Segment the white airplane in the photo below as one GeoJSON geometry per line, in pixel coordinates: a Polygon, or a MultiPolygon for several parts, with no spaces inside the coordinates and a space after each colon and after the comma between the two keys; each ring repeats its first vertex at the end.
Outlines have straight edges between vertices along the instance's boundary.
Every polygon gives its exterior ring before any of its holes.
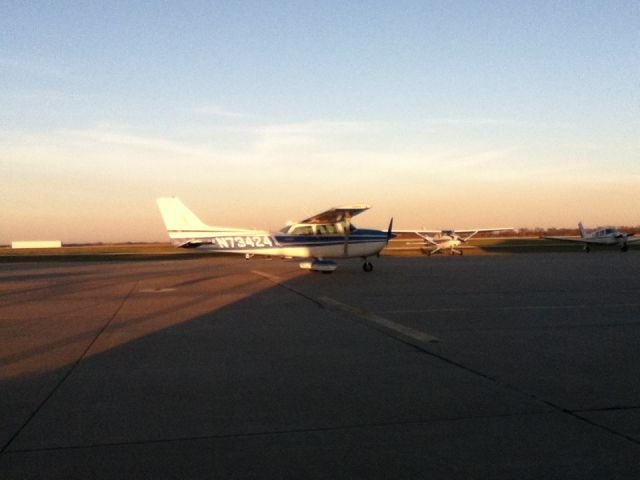
{"type": "Polygon", "coordinates": [[[464,230],[397,230],[393,233],[413,233],[424,240],[418,243],[425,246],[434,246],[435,248],[428,251],[428,255],[432,255],[438,252],[448,249],[451,255],[457,254],[463,256],[463,251],[456,248],[467,242],[478,233],[483,232],[494,232],[510,230],[515,230],[511,227],[500,227],[498,228],[468,229],[464,230]],[[469,234],[464,237],[459,236],[469,234]]]}
{"type": "Polygon", "coordinates": [[[580,243],[584,245],[584,252],[590,252],[590,245],[597,245],[618,246],[622,252],[627,252],[629,244],[640,241],[640,238],[631,238],[635,233],[627,233],[619,231],[613,227],[601,227],[591,232],[587,232],[580,221],[578,225],[581,237],[544,236],[543,239],[580,243]]]}
{"type": "Polygon", "coordinates": [[[391,231],[393,219],[392,218],[387,232],[377,230],[356,228],[351,222],[351,218],[369,209],[369,205],[358,204],[336,207],[306,219],[301,222],[288,225],[278,232],[210,226],[204,223],[177,198],[158,198],[157,202],[172,243],[181,248],[199,248],[214,252],[222,252],[244,254],[246,258],[258,255],[304,258],[310,260],[300,263],[301,268],[329,273],[337,268],[336,262],[329,259],[361,257],[364,261],[363,270],[371,273],[373,266],[368,257],[378,254],[394,236],[391,231]]]}

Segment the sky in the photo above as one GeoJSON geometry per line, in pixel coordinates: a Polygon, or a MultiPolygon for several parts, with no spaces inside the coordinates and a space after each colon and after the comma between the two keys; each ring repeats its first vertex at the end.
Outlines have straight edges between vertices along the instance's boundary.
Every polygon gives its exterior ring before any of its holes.
{"type": "Polygon", "coordinates": [[[392,215],[398,228],[554,227],[574,226],[580,219],[587,225],[640,225],[640,4],[636,1],[333,1],[49,2],[4,0],[0,5],[0,245],[16,240],[60,240],[67,242],[167,241],[167,237],[154,198],[178,195],[206,224],[274,229],[337,205],[366,202],[374,208],[357,218],[356,226],[385,228],[392,215]]]}

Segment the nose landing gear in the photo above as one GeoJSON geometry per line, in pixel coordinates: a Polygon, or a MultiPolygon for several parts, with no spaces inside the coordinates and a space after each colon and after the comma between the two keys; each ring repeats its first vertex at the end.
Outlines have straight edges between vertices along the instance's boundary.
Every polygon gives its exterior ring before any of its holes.
{"type": "Polygon", "coordinates": [[[364,257],[363,270],[366,272],[371,272],[373,269],[373,264],[370,262],[365,258],[364,257]]]}

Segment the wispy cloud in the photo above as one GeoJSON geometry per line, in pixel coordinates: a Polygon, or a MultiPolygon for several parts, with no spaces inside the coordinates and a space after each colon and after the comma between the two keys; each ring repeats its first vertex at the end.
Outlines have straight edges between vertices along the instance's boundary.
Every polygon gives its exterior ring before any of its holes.
{"type": "Polygon", "coordinates": [[[46,63],[23,59],[18,60],[5,57],[0,57],[0,70],[8,70],[40,77],[46,77],[60,79],[67,78],[70,76],[68,71],[55,66],[50,65],[46,63]]]}
{"type": "Polygon", "coordinates": [[[89,169],[108,169],[112,165],[145,166],[179,164],[187,161],[194,165],[202,165],[221,157],[217,149],[206,143],[198,143],[143,134],[130,129],[100,126],[84,129],[59,129],[43,132],[35,132],[0,130],[0,157],[15,165],[24,165],[45,164],[63,167],[68,163],[76,167],[80,164],[74,160],[82,157],[89,169]]]}
{"type": "Polygon", "coordinates": [[[497,162],[501,163],[506,160],[513,157],[517,150],[514,146],[470,151],[468,150],[454,150],[446,151],[436,155],[431,160],[442,169],[450,170],[453,169],[463,169],[482,166],[486,167],[497,162]]]}
{"type": "Polygon", "coordinates": [[[135,134],[125,131],[115,130],[108,128],[91,128],[93,129],[69,130],[59,130],[58,134],[71,140],[82,140],[90,142],[108,145],[128,147],[135,149],[153,150],[169,154],[173,154],[195,156],[203,156],[210,153],[207,149],[195,146],[191,143],[190,144],[146,135],[135,134]]]}
{"type": "Polygon", "coordinates": [[[232,119],[245,119],[254,118],[254,115],[249,114],[230,110],[219,106],[201,106],[193,109],[192,108],[192,112],[200,115],[232,119]]]}
{"type": "Polygon", "coordinates": [[[258,137],[256,146],[259,151],[266,152],[282,149],[308,147],[315,147],[329,143],[334,143],[339,140],[369,133],[377,128],[374,124],[361,122],[339,121],[313,121],[308,122],[272,125],[258,128],[256,132],[258,137]]]}
{"type": "Polygon", "coordinates": [[[424,123],[431,126],[459,126],[472,127],[495,126],[517,126],[519,127],[526,126],[526,123],[512,119],[503,118],[481,117],[469,117],[467,118],[438,118],[426,119],[424,123]]]}
{"type": "Polygon", "coordinates": [[[9,102],[43,102],[48,103],[83,100],[87,100],[91,98],[89,94],[80,94],[76,92],[65,92],[53,90],[33,89],[35,90],[26,90],[0,91],[0,99],[9,102]]]}

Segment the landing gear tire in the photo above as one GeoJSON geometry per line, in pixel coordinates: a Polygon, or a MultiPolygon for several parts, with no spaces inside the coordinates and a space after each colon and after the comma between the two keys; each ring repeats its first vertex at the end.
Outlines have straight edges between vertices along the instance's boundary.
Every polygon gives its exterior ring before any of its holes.
{"type": "Polygon", "coordinates": [[[371,272],[373,269],[373,264],[370,262],[365,262],[363,265],[363,270],[366,272],[371,272]]]}
{"type": "Polygon", "coordinates": [[[589,246],[585,246],[584,249],[585,252],[588,253],[590,252],[590,248],[589,246]]]}

